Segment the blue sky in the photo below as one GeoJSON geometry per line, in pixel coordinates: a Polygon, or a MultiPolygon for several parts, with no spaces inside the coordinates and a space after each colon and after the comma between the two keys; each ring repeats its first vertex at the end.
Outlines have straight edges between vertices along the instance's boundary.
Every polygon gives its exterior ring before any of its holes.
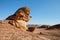
{"type": "Polygon", "coordinates": [[[46,24],[50,25],[59,24],[60,22],[60,0],[0,0],[0,20],[3,20],[10,15],[14,14],[15,11],[19,8],[25,6],[29,6],[31,11],[29,12],[32,14],[30,14],[32,17],[28,23],[29,24],[46,24]]]}

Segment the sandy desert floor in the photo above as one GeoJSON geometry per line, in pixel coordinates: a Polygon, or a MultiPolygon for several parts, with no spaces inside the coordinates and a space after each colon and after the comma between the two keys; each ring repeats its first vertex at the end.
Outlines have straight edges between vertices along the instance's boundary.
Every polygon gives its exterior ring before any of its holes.
{"type": "Polygon", "coordinates": [[[39,35],[47,38],[51,40],[60,40],[60,29],[58,29],[46,30],[43,28],[39,28],[35,29],[36,30],[32,33],[35,33],[39,35]]]}
{"type": "Polygon", "coordinates": [[[8,24],[8,21],[4,20],[6,21],[0,21],[0,40],[60,40],[60,29],[47,30],[44,28],[34,28],[36,29],[32,32],[26,31],[19,29],[14,26],[13,26],[10,24],[8,24]]]}

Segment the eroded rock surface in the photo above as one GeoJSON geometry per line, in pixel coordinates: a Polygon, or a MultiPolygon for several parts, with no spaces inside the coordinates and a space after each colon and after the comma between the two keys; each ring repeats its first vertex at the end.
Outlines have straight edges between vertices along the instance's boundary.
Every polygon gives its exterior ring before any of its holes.
{"type": "Polygon", "coordinates": [[[19,29],[12,25],[8,23],[10,21],[8,20],[0,20],[0,40],[51,40],[47,38],[34,33],[22,30],[23,29],[19,29]]]}

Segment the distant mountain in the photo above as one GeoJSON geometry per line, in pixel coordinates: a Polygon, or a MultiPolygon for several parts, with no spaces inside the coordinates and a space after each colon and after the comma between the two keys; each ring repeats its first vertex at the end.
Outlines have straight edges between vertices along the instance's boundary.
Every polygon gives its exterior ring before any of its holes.
{"type": "Polygon", "coordinates": [[[47,30],[52,29],[60,29],[60,24],[56,24],[56,25],[49,26],[45,29],[49,29],[47,30]]]}

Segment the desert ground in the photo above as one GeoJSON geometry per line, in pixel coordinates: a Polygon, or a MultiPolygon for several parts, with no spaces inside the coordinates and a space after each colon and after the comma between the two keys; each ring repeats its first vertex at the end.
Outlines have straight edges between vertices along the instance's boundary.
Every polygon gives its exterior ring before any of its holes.
{"type": "Polygon", "coordinates": [[[34,33],[39,34],[39,35],[47,38],[51,40],[60,40],[60,30],[58,29],[47,30],[43,28],[38,29],[40,28],[36,29],[35,29],[34,33]]]}
{"type": "MultiPolygon", "coordinates": [[[[48,30],[45,28],[34,27],[34,29],[31,33],[30,29],[29,31],[25,31],[21,29],[16,28],[16,27],[11,25],[11,24],[8,23],[9,20],[5,20],[1,21],[0,19],[0,40],[60,40],[60,29],[56,28],[58,29],[54,28],[56,29],[48,29],[48,30]]],[[[32,26],[31,25],[31,27],[32,27],[32,26]]]]}

